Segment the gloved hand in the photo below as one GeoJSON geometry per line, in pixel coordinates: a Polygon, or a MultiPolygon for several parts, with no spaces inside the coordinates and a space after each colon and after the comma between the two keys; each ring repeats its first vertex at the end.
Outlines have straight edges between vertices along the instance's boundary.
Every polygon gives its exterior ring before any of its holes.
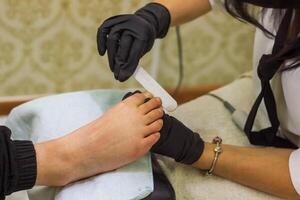
{"type": "Polygon", "coordinates": [[[158,142],[152,146],[151,151],[152,152],[173,158],[178,162],[186,164],[192,164],[198,160],[201,156],[203,152],[204,148],[204,141],[200,138],[199,134],[195,133],[184,125],[184,124],[175,118],[164,113],[163,120],[163,126],[160,132],[160,138],[158,142]]]}
{"type": "MultiPolygon", "coordinates": [[[[157,143],[152,146],[151,152],[159,154],[170,157],[175,159],[175,161],[180,162],[186,164],[192,164],[198,160],[201,156],[203,152],[204,148],[204,141],[200,138],[199,134],[195,133],[175,118],[164,113],[163,120],[163,126],[160,132],[160,138],[157,143]]],[[[136,91],[132,93],[130,92],[128,93],[122,98],[125,99],[134,94],[141,91],[136,91]]]]}
{"type": "Polygon", "coordinates": [[[102,56],[107,52],[110,68],[114,74],[114,78],[122,82],[128,79],[134,72],[138,64],[141,57],[149,51],[152,47],[156,38],[162,38],[167,34],[170,24],[170,13],[163,5],[156,3],[150,3],[133,14],[118,15],[109,18],[99,27],[97,35],[97,45],[99,54],[102,56]]]}

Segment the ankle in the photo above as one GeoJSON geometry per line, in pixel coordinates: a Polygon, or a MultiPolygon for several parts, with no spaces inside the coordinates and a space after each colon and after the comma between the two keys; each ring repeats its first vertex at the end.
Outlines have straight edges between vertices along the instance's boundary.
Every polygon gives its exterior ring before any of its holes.
{"type": "Polygon", "coordinates": [[[67,149],[64,143],[61,139],[56,139],[58,140],[53,140],[45,143],[37,144],[35,146],[37,157],[37,178],[36,185],[53,186],[63,186],[71,182],[75,179],[73,173],[72,173],[74,165],[73,166],[72,160],[68,154],[69,152],[65,150],[67,149]]]}

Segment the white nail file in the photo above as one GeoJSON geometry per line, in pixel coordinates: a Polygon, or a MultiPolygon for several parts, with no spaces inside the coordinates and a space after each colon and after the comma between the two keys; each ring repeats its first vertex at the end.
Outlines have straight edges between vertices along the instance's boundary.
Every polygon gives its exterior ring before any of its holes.
{"type": "Polygon", "coordinates": [[[174,111],[177,107],[177,103],[175,99],[165,90],[144,70],[140,65],[136,70],[133,76],[144,88],[155,96],[161,98],[163,108],[170,112],[174,111]]]}

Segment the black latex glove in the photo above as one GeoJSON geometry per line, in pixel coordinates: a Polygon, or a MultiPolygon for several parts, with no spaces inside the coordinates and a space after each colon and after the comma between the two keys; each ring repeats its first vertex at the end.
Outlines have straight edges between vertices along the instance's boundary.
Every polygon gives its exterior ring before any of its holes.
{"type": "MultiPolygon", "coordinates": [[[[160,138],[158,142],[151,147],[151,152],[159,154],[170,157],[175,159],[175,161],[180,162],[186,164],[192,164],[198,160],[201,156],[203,152],[204,148],[204,141],[200,138],[199,134],[195,133],[175,118],[164,113],[163,120],[163,126],[160,132],[160,138]]],[[[126,94],[123,98],[123,100],[136,93],[140,93],[140,91],[135,91],[134,93],[130,92],[126,94]]]]}
{"type": "Polygon", "coordinates": [[[119,15],[108,18],[99,28],[97,35],[97,45],[99,54],[102,56],[107,52],[110,68],[114,74],[114,78],[122,82],[128,79],[134,72],[139,62],[140,58],[152,48],[155,38],[162,38],[167,34],[170,24],[170,15],[168,10],[160,4],[156,3],[151,3],[132,14],[119,15]]]}
{"type": "MultiPolygon", "coordinates": [[[[124,100],[133,95],[137,93],[141,93],[141,91],[137,90],[133,92],[129,92],[124,95],[122,99],[123,100],[124,100]]],[[[146,100],[146,99],[145,98],[145,100],[146,100]]]]}
{"type": "Polygon", "coordinates": [[[184,124],[175,118],[164,113],[163,120],[163,126],[160,132],[160,138],[158,142],[151,147],[151,152],[164,155],[175,159],[175,161],[180,162],[186,164],[192,164],[198,160],[201,156],[203,152],[204,148],[204,141],[200,138],[199,134],[195,133],[184,125],[184,124]]]}

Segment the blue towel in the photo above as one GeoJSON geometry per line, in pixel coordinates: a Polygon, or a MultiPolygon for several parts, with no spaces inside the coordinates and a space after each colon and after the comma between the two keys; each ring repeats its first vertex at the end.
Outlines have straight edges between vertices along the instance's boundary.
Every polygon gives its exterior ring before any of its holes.
{"type": "MultiPolygon", "coordinates": [[[[112,90],[95,90],[91,91],[87,91],[68,93],[40,98],[17,107],[11,112],[5,124],[12,130],[12,134],[13,139],[22,140],[32,140],[34,143],[41,142],[60,137],[92,121],[100,116],[113,105],[119,102],[126,91],[112,90]]],[[[149,195],[153,190],[153,179],[150,155],[146,156],[135,162],[117,170],[92,177],[66,186],[55,191],[55,200],[127,200],[140,199],[149,195]]],[[[38,196],[44,199],[53,199],[49,193],[45,192],[37,192],[35,197],[34,191],[31,195],[35,199],[39,199],[38,196]]]]}

